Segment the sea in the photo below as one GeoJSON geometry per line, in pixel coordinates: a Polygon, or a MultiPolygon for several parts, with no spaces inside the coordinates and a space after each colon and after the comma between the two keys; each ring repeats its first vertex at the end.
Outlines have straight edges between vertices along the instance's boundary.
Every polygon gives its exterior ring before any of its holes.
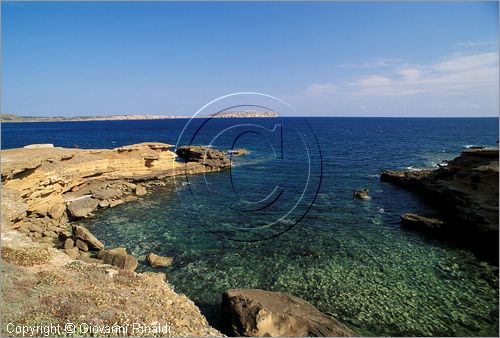
{"type": "Polygon", "coordinates": [[[212,325],[218,326],[221,296],[229,288],[256,288],[290,293],[309,301],[321,311],[335,317],[361,335],[398,336],[498,336],[498,268],[461,245],[431,238],[417,232],[403,229],[399,226],[400,214],[407,212],[430,214],[437,212],[416,195],[379,180],[381,170],[436,168],[472,146],[498,146],[498,118],[397,118],[285,117],[280,118],[219,119],[6,123],[1,126],[2,150],[37,143],[51,143],[59,147],[110,148],[147,141],[164,142],[176,147],[183,145],[206,145],[225,151],[240,148],[249,150],[246,156],[231,156],[232,168],[213,173],[179,176],[165,180],[163,186],[149,187],[149,194],[134,202],[97,212],[95,217],[78,222],[88,228],[108,247],[124,246],[140,260],[139,271],[164,272],[175,290],[186,295],[196,303],[212,325]],[[171,267],[149,268],[143,259],[149,252],[175,257],[171,267]],[[367,201],[354,198],[353,189],[368,189],[372,199],[367,201]]]}

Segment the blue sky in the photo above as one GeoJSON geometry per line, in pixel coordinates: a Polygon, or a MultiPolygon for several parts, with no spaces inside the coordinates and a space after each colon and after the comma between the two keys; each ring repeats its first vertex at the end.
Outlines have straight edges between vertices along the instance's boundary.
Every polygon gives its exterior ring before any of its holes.
{"type": "Polygon", "coordinates": [[[189,115],[214,98],[231,93],[245,91],[262,92],[282,99],[294,106],[298,115],[335,116],[498,116],[498,3],[432,3],[404,3],[392,2],[370,3],[184,3],[158,2],[28,3],[3,1],[2,8],[2,113],[33,115],[169,114],[189,115]]]}

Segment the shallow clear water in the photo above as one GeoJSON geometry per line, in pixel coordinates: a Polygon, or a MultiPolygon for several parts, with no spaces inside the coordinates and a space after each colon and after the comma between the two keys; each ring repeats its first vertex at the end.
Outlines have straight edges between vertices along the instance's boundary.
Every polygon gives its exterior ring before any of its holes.
{"type": "MultiPolygon", "coordinates": [[[[363,335],[498,335],[498,274],[496,268],[480,260],[471,252],[451,244],[429,239],[417,233],[399,229],[399,214],[410,211],[433,212],[419,198],[394,186],[379,181],[378,174],[381,169],[430,166],[454,157],[469,144],[495,145],[498,137],[498,119],[353,119],[319,118],[307,120],[311,128],[298,118],[281,121],[283,128],[283,151],[278,159],[269,144],[280,145],[273,133],[269,139],[261,135],[245,134],[237,145],[250,149],[250,155],[234,159],[235,167],[230,171],[179,178],[167,182],[167,187],[150,188],[151,193],[138,201],[102,211],[94,218],[81,222],[108,246],[126,246],[133,255],[141,257],[150,252],[175,257],[173,266],[154,270],[166,272],[170,284],[197,303],[213,325],[217,322],[221,293],[228,288],[247,287],[289,292],[309,301],[322,311],[336,317],[363,335]],[[283,192],[273,205],[259,209],[257,201],[264,199],[276,187],[283,192]],[[360,201],[352,198],[352,188],[370,188],[373,201],[360,201]],[[274,236],[280,232],[284,234],[268,240],[247,242],[274,236]]],[[[141,122],[137,124],[126,123],[113,134],[114,126],[98,124],[99,128],[109,128],[104,140],[81,136],[80,144],[86,139],[89,146],[111,147],[118,143],[129,143],[154,139],[175,144],[179,130],[178,121],[162,121],[157,125],[141,122]]],[[[208,143],[216,133],[235,121],[218,120],[193,143],[208,143]]],[[[272,119],[257,120],[271,129],[276,122],[272,119]]],[[[228,148],[229,136],[216,145],[228,148]]],[[[151,269],[142,264],[140,270],[151,269]]]]}

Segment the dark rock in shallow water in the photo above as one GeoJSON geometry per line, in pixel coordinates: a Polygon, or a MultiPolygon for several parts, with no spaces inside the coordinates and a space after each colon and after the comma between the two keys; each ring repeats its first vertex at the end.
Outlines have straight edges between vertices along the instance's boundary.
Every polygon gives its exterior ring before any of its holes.
{"type": "Polygon", "coordinates": [[[231,289],[224,292],[221,307],[221,326],[226,334],[236,336],[355,336],[354,332],[335,319],[322,313],[305,300],[285,293],[273,292],[256,289],[231,289]]]}
{"type": "Polygon", "coordinates": [[[406,213],[401,216],[401,226],[407,228],[420,230],[425,232],[430,231],[430,232],[437,231],[441,229],[444,223],[443,221],[437,218],[424,216],[416,214],[410,213],[406,213]]]}
{"type": "Polygon", "coordinates": [[[231,166],[231,162],[224,152],[209,147],[201,146],[182,146],[176,149],[176,154],[187,162],[197,162],[211,168],[223,168],[231,166]]]}
{"type": "Polygon", "coordinates": [[[372,198],[369,194],[369,190],[367,189],[357,189],[353,191],[353,195],[357,198],[364,200],[371,200],[372,198]]]}

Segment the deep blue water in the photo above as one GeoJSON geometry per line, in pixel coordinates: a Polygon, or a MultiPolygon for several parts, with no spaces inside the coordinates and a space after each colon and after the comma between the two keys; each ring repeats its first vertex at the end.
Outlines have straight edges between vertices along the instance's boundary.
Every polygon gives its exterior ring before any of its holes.
{"type": "MultiPolygon", "coordinates": [[[[383,168],[432,167],[443,160],[452,159],[469,145],[497,146],[499,119],[309,118],[287,118],[283,119],[234,119],[194,120],[178,139],[188,120],[22,123],[2,124],[2,149],[34,143],[53,143],[57,146],[88,148],[108,148],[145,141],[157,141],[175,144],[211,144],[219,148],[243,147],[249,149],[250,155],[234,158],[233,170],[168,180],[165,187],[150,188],[150,194],[138,201],[102,211],[97,217],[81,222],[109,246],[125,246],[138,258],[150,252],[175,256],[174,266],[158,270],[166,273],[170,284],[196,302],[212,323],[216,323],[221,293],[228,288],[251,287],[290,292],[311,302],[321,310],[340,319],[361,334],[392,335],[498,335],[498,279],[496,269],[463,248],[400,229],[399,214],[411,211],[426,213],[433,212],[424,202],[412,194],[379,180],[378,174],[383,168]],[[352,190],[356,188],[369,188],[373,201],[360,201],[353,198],[352,190]]],[[[141,270],[151,269],[141,264],[141,270]]]]}

